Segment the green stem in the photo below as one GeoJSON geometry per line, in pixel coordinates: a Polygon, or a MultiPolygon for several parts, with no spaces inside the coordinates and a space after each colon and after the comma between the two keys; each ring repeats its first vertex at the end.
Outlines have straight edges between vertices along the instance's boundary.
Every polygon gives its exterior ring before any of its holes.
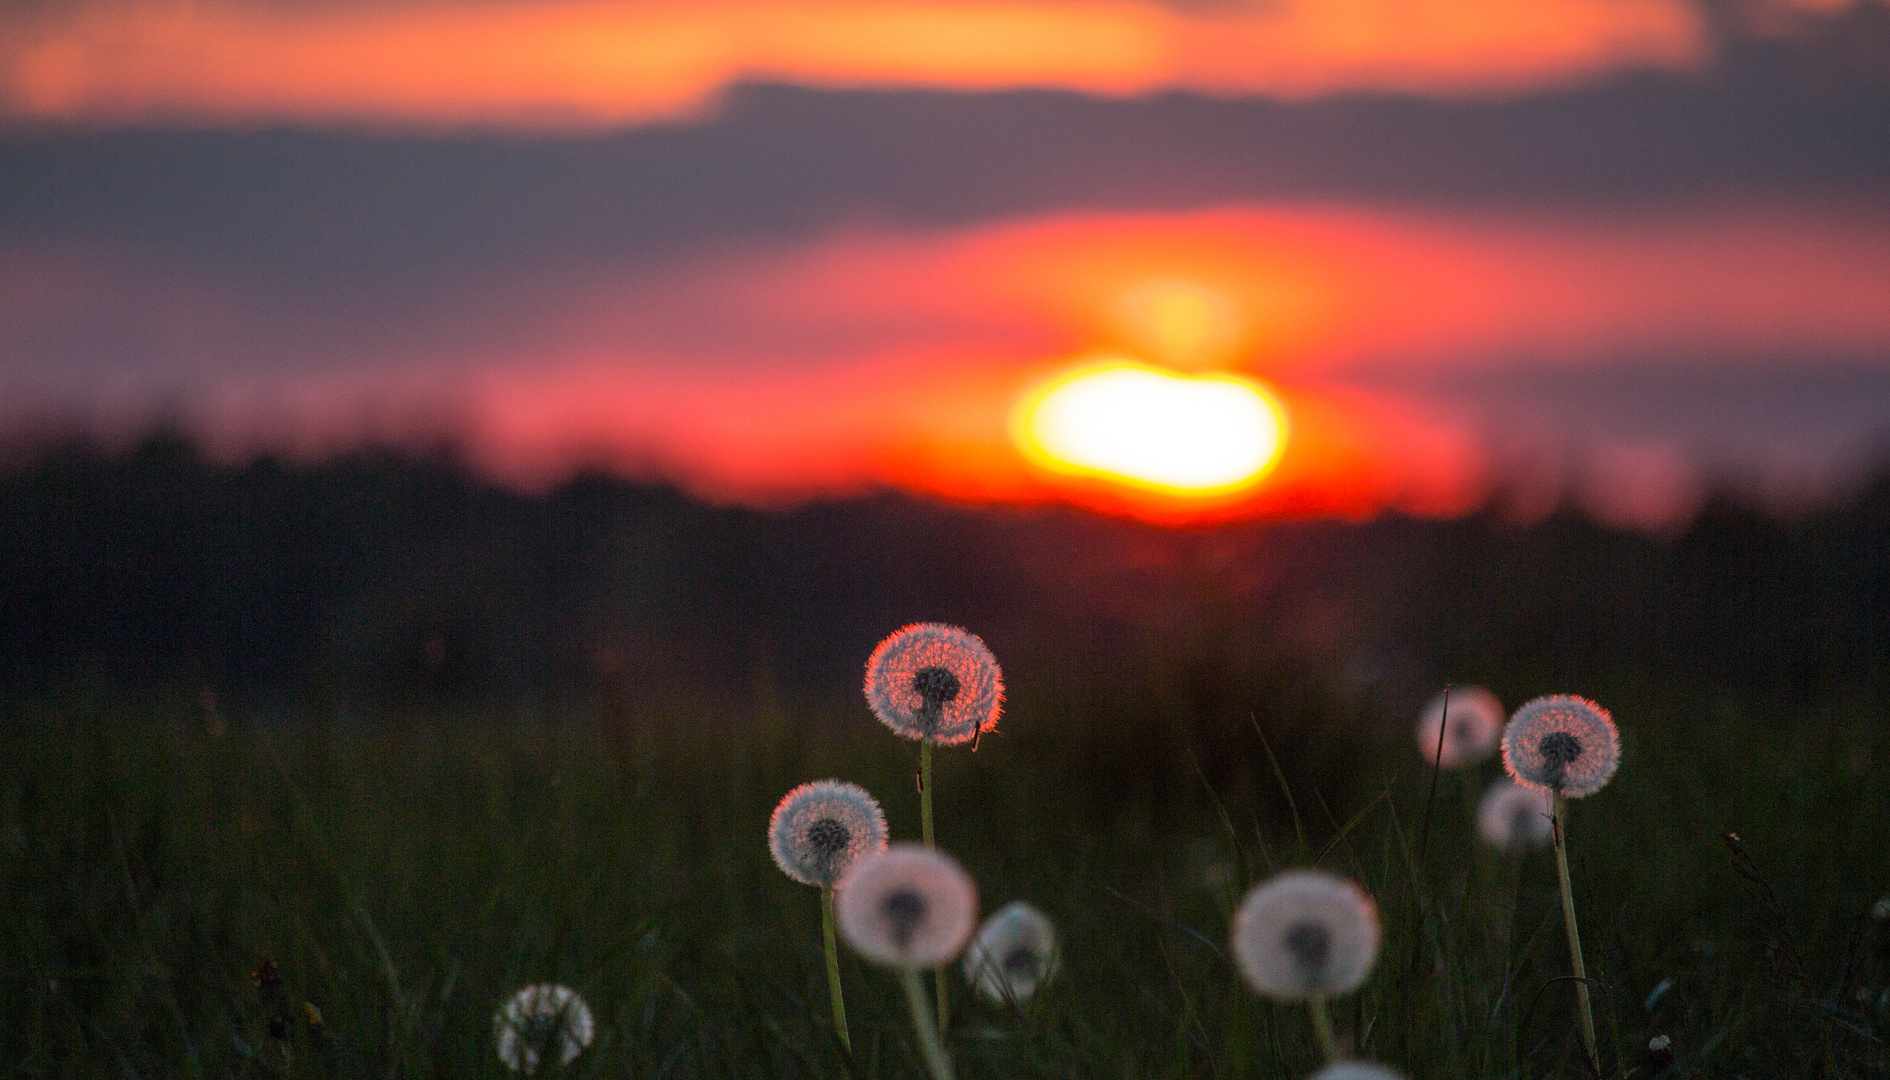
{"type": "Polygon", "coordinates": [[[1557,791],[1552,794],[1552,812],[1553,834],[1562,904],[1576,987],[1584,1044],[1591,1068],[1599,1075],[1599,1061],[1596,1036],[1567,860],[1564,828],[1567,800],[1561,792],[1557,791]]]}
{"type": "Polygon", "coordinates": [[[930,740],[922,740],[920,756],[920,786],[922,821],[922,833],[924,844],[928,847],[935,847],[933,804],[933,747],[930,740]]]}
{"type": "Polygon", "coordinates": [[[952,1068],[933,1023],[917,970],[910,968],[901,968],[900,973],[927,1067],[934,1080],[953,1080],[952,1068]]]}
{"type": "Polygon", "coordinates": [[[851,1048],[837,955],[833,890],[831,884],[822,886],[822,905],[824,940],[827,975],[832,1009],[836,1033],[844,1049],[850,1054],[851,1048]]]}
{"type": "MultiPolygon", "coordinates": [[[[934,827],[933,796],[933,745],[930,739],[922,740],[920,757],[921,775],[920,784],[923,840],[927,847],[936,847],[934,827]]],[[[948,984],[945,970],[942,966],[934,969],[934,977],[940,1030],[948,1029],[950,1012],[948,993],[948,984]]]]}
{"type": "Polygon", "coordinates": [[[1307,999],[1315,1035],[1327,1063],[1331,1064],[1339,1061],[1339,1054],[1327,1007],[1326,998],[1322,995],[1315,995],[1307,999]]]}

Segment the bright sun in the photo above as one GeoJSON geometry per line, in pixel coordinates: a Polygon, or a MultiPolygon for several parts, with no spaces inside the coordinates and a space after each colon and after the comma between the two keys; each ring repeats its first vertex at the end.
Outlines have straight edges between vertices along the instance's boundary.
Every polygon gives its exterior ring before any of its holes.
{"type": "Polygon", "coordinates": [[[1124,361],[1101,364],[1064,376],[1026,399],[1019,409],[1016,428],[1019,446],[1040,464],[1060,472],[1101,475],[1177,494],[1195,496],[1226,494],[1252,483],[1276,460],[1282,447],[1285,425],[1282,412],[1270,395],[1255,383],[1227,374],[1187,376],[1124,361]]]}

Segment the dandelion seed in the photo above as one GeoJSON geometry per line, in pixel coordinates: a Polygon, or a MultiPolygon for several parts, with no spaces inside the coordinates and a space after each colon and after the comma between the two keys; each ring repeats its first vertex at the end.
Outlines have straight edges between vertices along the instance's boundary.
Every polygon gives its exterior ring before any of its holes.
{"type": "Polygon", "coordinates": [[[1002,676],[994,656],[979,638],[960,628],[937,623],[917,623],[902,628],[880,643],[866,664],[865,694],[873,711],[880,720],[902,737],[943,745],[961,744],[995,728],[1003,701],[1002,676]]]}
{"type": "Polygon", "coordinates": [[[824,886],[831,885],[860,859],[886,850],[888,830],[883,811],[872,795],[858,785],[833,779],[802,784],[786,794],[774,810],[769,827],[769,847],[775,861],[789,877],[803,884],[824,886]]]}
{"type": "Polygon", "coordinates": [[[851,1047],[835,941],[834,884],[845,872],[862,859],[878,855],[886,849],[888,832],[885,817],[877,801],[860,786],[835,779],[806,783],[788,792],[777,806],[770,820],[769,847],[776,864],[791,878],[804,884],[820,886],[825,959],[836,1036],[850,1053],[851,1047]]]}
{"type": "Polygon", "coordinates": [[[962,951],[975,925],[977,904],[976,886],[955,859],[936,850],[913,844],[894,844],[882,854],[858,861],[836,884],[836,914],[841,934],[851,947],[873,962],[913,970],[932,967],[952,961],[962,951]]]}
{"type": "Polygon", "coordinates": [[[1416,731],[1416,740],[1425,761],[1445,769],[1465,768],[1485,760],[1498,747],[1506,717],[1499,700],[1487,689],[1477,686],[1454,687],[1434,697],[1420,715],[1416,731]],[[1443,727],[1441,754],[1439,749],[1440,727],[1443,727]],[[1444,725],[1446,702],[1448,706],[1448,724],[1444,725]]]}
{"type": "Polygon", "coordinates": [[[1890,894],[1878,899],[1874,904],[1871,910],[1872,917],[1878,921],[1890,920],[1890,894]]]}
{"type": "Polygon", "coordinates": [[[1250,985],[1264,994],[1287,1001],[1347,993],[1361,986],[1373,967],[1380,944],[1380,926],[1374,902],[1364,890],[1345,878],[1318,870],[1291,870],[1280,874],[1250,891],[1235,914],[1233,942],[1237,964],[1250,985]]]}
{"type": "Polygon", "coordinates": [[[1490,786],[1479,804],[1476,821],[1478,831],[1484,840],[1503,851],[1514,854],[1548,844],[1553,837],[1553,824],[1541,792],[1503,779],[1490,786]]]}
{"type": "Polygon", "coordinates": [[[1314,1075],[1310,1080],[1404,1080],[1403,1075],[1391,1069],[1371,1063],[1358,1061],[1340,1061],[1329,1065],[1314,1075]]]}
{"type": "Polygon", "coordinates": [[[494,1014],[494,1025],[498,1056],[510,1069],[530,1075],[536,1072],[541,1060],[541,1053],[556,1047],[560,1064],[569,1064],[594,1038],[594,1024],[592,1014],[583,999],[568,987],[555,984],[536,984],[521,989],[494,1014]]]}
{"type": "Polygon", "coordinates": [[[1550,811],[1555,820],[1552,837],[1583,1042],[1591,1070],[1599,1068],[1597,1043],[1567,857],[1567,800],[1593,794],[1607,783],[1620,762],[1619,735],[1607,710],[1590,700],[1570,695],[1553,695],[1535,698],[1521,706],[1512,717],[1503,736],[1503,755],[1506,771],[1520,784],[1550,793],[1550,811]]]}
{"type": "Polygon", "coordinates": [[[998,910],[981,925],[964,954],[963,967],[967,980],[991,1002],[1025,1005],[1054,974],[1058,966],[1057,943],[1053,925],[1043,913],[1026,902],[1015,901],[998,910]]]}
{"type": "Polygon", "coordinates": [[[1519,708],[1510,720],[1503,737],[1503,757],[1506,770],[1515,781],[1526,786],[1553,791],[1571,799],[1594,794],[1608,782],[1620,762],[1619,735],[1607,710],[1590,700],[1570,695],[1554,695],[1535,698],[1519,708]]]}

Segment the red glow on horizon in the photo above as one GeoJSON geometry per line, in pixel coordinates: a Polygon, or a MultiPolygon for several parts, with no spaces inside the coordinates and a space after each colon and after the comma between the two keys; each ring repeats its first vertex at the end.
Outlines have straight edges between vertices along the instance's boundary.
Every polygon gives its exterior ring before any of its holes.
{"type": "MultiPolygon", "coordinates": [[[[144,366],[67,385],[109,408],[184,399],[219,445],[331,447],[366,434],[451,430],[494,473],[528,486],[552,483],[584,463],[675,479],[704,497],[766,505],[890,486],[970,502],[1042,503],[1063,500],[1165,521],[1254,514],[1457,513],[1476,505],[1511,458],[1552,459],[1590,434],[1568,428],[1552,410],[1492,422],[1449,396],[1408,389],[1453,372],[1588,366],[1661,356],[1791,359],[1890,354],[1890,220],[1749,206],[1658,217],[1415,214],[1335,207],[1241,207],[1185,214],[1062,214],[930,232],[847,232],[809,243],[627,267],[580,265],[518,277],[469,278],[389,328],[310,353],[308,328],[347,317],[274,295],[262,299],[88,252],[0,251],[0,278],[35,285],[0,297],[0,320],[27,342],[113,318],[195,366],[161,381],[144,366]],[[1186,373],[1228,369],[1270,387],[1292,432],[1262,481],[1223,499],[1181,500],[1088,475],[1047,472],[1012,445],[1012,414],[1018,401],[1094,354],[1121,354],[1186,373]],[[198,369],[225,373],[195,384],[183,380],[198,369]]],[[[1695,495],[1694,464],[1680,443],[1604,440],[1585,466],[1608,513],[1640,523],[1695,495]]]]}

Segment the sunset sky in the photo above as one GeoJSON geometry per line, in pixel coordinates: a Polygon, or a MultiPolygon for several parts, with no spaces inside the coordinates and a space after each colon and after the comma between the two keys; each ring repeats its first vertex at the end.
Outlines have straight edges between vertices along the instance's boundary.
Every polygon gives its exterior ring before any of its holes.
{"type": "Polygon", "coordinates": [[[1877,0],[616,0],[15,0],[0,8],[0,423],[23,433],[74,421],[120,435],[161,418],[184,424],[220,453],[322,452],[362,441],[460,439],[473,459],[510,483],[541,487],[588,463],[676,480],[703,497],[766,504],[889,486],[977,502],[1077,501],[1149,515],[1461,513],[1500,491],[1524,515],[1571,497],[1613,523],[1659,527],[1681,519],[1720,481],[1789,506],[1828,495],[1890,459],[1890,5],[1877,0]],[[1051,467],[1016,442],[1019,404],[1072,369],[1126,361],[1197,375],[1231,372],[1267,388],[1287,431],[1276,465],[1251,486],[1191,501],[1051,467]]]}

